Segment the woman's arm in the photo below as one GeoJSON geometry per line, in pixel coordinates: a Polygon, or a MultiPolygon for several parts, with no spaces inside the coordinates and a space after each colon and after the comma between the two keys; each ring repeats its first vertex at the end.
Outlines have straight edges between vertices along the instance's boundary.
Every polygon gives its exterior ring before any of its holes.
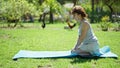
{"type": "Polygon", "coordinates": [[[74,28],[76,25],[76,24],[75,22],[72,26],[70,23],[69,19],[66,20],[68,26],[69,26],[70,29],[74,28]]]}
{"type": "Polygon", "coordinates": [[[86,36],[87,32],[89,28],[89,24],[85,22],[83,22],[83,25],[81,31],[81,35],[78,37],[77,42],[74,48],[74,50],[78,49],[78,48],[83,41],[86,36]]]}

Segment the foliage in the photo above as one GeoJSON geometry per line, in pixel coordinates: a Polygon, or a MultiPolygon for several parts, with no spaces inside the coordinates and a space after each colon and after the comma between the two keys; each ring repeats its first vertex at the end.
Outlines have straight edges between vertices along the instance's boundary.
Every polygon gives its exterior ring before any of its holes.
{"type": "Polygon", "coordinates": [[[102,18],[102,22],[108,22],[109,20],[109,16],[105,16],[102,18]]]}
{"type": "Polygon", "coordinates": [[[120,23],[119,22],[115,22],[114,29],[112,30],[116,31],[120,31],[120,23]]]}
{"type": "Polygon", "coordinates": [[[65,3],[64,0],[56,0],[62,5],[65,3]]]}
{"type": "Polygon", "coordinates": [[[52,12],[57,13],[62,13],[61,10],[62,10],[62,6],[59,4],[61,3],[59,3],[55,0],[45,0],[41,6],[42,11],[45,12],[50,12],[48,11],[52,10],[52,12]]]}
{"type": "Polygon", "coordinates": [[[92,13],[91,6],[90,2],[85,2],[87,3],[82,3],[81,5],[85,10],[88,15],[91,16],[91,11],[92,13]],[[86,6],[86,4],[87,4],[87,5],[86,6]]]}
{"type": "MultiPolygon", "coordinates": [[[[112,14],[113,14],[117,12],[119,13],[120,10],[118,6],[120,6],[119,2],[120,4],[120,0],[94,0],[95,4],[94,2],[95,5],[93,6],[95,7],[94,10],[98,10],[99,11],[95,11],[95,15],[99,16],[98,17],[98,21],[101,22],[99,21],[102,17],[103,16],[108,15],[110,17],[110,21],[114,22],[113,21],[112,14]]],[[[94,17],[95,19],[97,18],[95,17],[94,17]]]]}
{"type": "Polygon", "coordinates": [[[120,0],[101,0],[99,1],[103,3],[104,6],[104,4],[108,5],[112,5],[110,6],[114,5],[119,6],[120,4],[119,5],[120,1],[120,0]]]}
{"type": "Polygon", "coordinates": [[[22,15],[24,15],[26,13],[35,13],[35,6],[33,4],[29,3],[25,0],[10,0],[6,1],[2,1],[4,2],[0,5],[1,10],[0,8],[0,13],[2,13],[2,16],[7,18],[10,19],[14,20],[15,19],[20,19],[22,15]]]}
{"type": "Polygon", "coordinates": [[[101,4],[109,7],[111,11],[111,8],[113,9],[114,12],[116,11],[116,8],[117,10],[120,11],[120,9],[116,7],[120,6],[119,2],[120,3],[120,0],[99,0],[100,2],[99,2],[101,4]],[[112,7],[110,8],[110,7],[112,7]],[[115,10],[115,11],[114,10],[115,10]]]}
{"type": "Polygon", "coordinates": [[[101,3],[102,1],[103,6],[107,6],[109,9],[110,13],[109,14],[111,21],[113,21],[112,16],[112,14],[120,11],[120,9],[117,7],[120,6],[119,2],[120,4],[120,0],[100,0],[101,3]]]}
{"type": "Polygon", "coordinates": [[[33,4],[35,6],[36,10],[35,11],[37,12],[33,13],[36,15],[34,16],[38,16],[43,13],[42,12],[43,9],[41,9],[41,4],[46,0],[25,0],[29,2],[27,3],[33,4]]]}
{"type": "Polygon", "coordinates": [[[47,13],[51,14],[50,15],[49,20],[50,23],[53,23],[53,14],[59,14],[63,13],[62,9],[63,11],[63,8],[60,3],[55,0],[45,0],[40,7],[41,7],[42,12],[47,13]]]}
{"type": "Polygon", "coordinates": [[[112,25],[110,21],[109,23],[109,16],[106,16],[102,17],[102,22],[100,24],[103,31],[108,31],[109,28],[113,26],[112,25]]]}

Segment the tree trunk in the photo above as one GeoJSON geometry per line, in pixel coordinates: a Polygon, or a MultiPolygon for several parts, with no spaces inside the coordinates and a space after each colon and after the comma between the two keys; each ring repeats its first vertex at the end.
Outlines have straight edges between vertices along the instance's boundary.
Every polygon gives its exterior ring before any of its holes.
{"type": "Polygon", "coordinates": [[[77,0],[73,0],[74,5],[73,5],[74,7],[77,3],[77,0]]]}
{"type": "Polygon", "coordinates": [[[49,23],[53,23],[53,16],[52,7],[50,7],[50,17],[49,15],[50,19],[49,17],[49,23]]]}
{"type": "Polygon", "coordinates": [[[113,23],[113,21],[112,17],[113,11],[112,5],[106,5],[109,7],[110,11],[110,19],[113,23]]]}
{"type": "Polygon", "coordinates": [[[94,0],[91,0],[91,4],[92,8],[91,7],[92,10],[91,21],[92,24],[94,21],[94,0]]]}
{"type": "Polygon", "coordinates": [[[65,4],[64,0],[57,0],[61,5],[65,4]]]}
{"type": "Polygon", "coordinates": [[[42,3],[45,1],[43,0],[39,0],[39,4],[42,5],[42,3]]]}

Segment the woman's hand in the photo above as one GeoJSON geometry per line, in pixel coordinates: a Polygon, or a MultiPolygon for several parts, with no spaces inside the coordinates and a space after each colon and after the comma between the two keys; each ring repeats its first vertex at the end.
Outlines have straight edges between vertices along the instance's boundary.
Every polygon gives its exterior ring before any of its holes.
{"type": "Polygon", "coordinates": [[[75,48],[71,50],[72,55],[73,54],[77,54],[75,55],[79,54],[79,48],[75,48]]]}
{"type": "Polygon", "coordinates": [[[78,46],[74,46],[76,47],[72,49],[71,52],[75,52],[75,51],[79,50],[78,46]]]}
{"type": "Polygon", "coordinates": [[[79,45],[76,44],[74,48],[74,50],[78,50],[79,49],[79,45]]]}
{"type": "Polygon", "coordinates": [[[72,53],[76,53],[76,50],[72,49],[71,52],[72,53]]]}

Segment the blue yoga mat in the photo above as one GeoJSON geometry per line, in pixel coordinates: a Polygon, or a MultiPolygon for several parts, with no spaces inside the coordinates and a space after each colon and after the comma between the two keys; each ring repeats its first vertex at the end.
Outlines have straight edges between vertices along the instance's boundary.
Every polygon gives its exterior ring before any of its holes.
{"type": "MultiPolygon", "coordinates": [[[[71,51],[34,51],[24,50],[20,50],[13,58],[13,60],[15,60],[19,58],[68,58],[78,56],[77,54],[71,53],[71,51]]],[[[104,47],[100,49],[101,55],[97,56],[98,57],[110,57],[117,58],[118,56],[110,51],[110,50],[109,46],[104,46],[104,47]]]]}

